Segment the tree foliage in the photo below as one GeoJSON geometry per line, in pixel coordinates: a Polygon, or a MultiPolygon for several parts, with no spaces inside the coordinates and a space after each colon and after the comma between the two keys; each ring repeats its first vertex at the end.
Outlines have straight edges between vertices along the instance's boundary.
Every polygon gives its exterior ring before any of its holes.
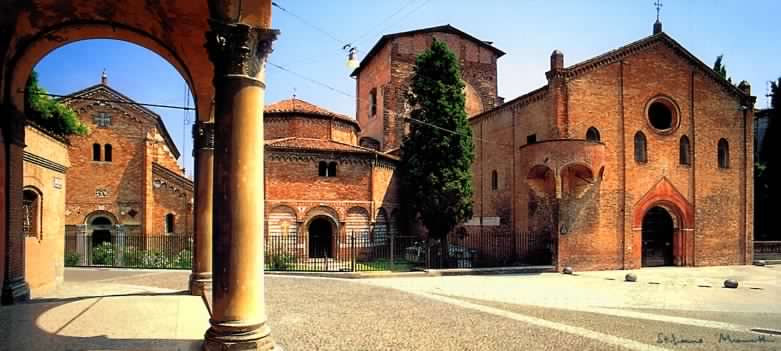
{"type": "Polygon", "coordinates": [[[722,54],[718,56],[717,57],[713,66],[713,70],[720,76],[725,79],[729,82],[732,83],[731,78],[727,76],[726,66],[723,63],[723,54],[722,54]]]}
{"type": "Polygon", "coordinates": [[[86,135],[90,130],[79,119],[76,113],[71,108],[48,96],[46,90],[39,85],[37,72],[33,71],[30,76],[27,82],[25,92],[25,109],[28,119],[38,126],[52,133],[64,136],[75,135],[86,135]]]}
{"type": "Polygon", "coordinates": [[[420,54],[417,58],[407,100],[412,109],[410,116],[413,120],[410,126],[410,132],[403,142],[401,167],[403,190],[411,211],[419,217],[422,223],[428,230],[430,239],[439,239],[444,257],[448,251],[447,234],[459,224],[471,217],[473,211],[471,166],[474,159],[474,147],[465,109],[465,94],[458,60],[443,42],[434,40],[429,49],[420,54]]]}
{"type": "Polygon", "coordinates": [[[778,153],[773,151],[779,137],[778,121],[781,116],[781,82],[781,76],[777,81],[771,82],[771,107],[768,117],[768,124],[755,167],[755,239],[760,240],[781,240],[781,236],[778,231],[772,230],[773,216],[772,209],[779,199],[778,170],[778,153]]]}

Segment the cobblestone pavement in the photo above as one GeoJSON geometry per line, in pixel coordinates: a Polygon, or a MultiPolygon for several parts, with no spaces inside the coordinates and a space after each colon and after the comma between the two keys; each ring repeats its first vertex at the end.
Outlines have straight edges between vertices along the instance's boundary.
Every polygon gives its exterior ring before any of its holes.
{"type": "MultiPolygon", "coordinates": [[[[598,272],[574,277],[554,275],[411,278],[388,278],[359,280],[266,276],[266,300],[274,339],[287,350],[673,350],[781,350],[781,337],[750,332],[747,327],[781,328],[781,314],[774,312],[778,301],[752,301],[751,308],[763,303],[769,304],[766,313],[745,313],[732,310],[687,310],[675,308],[632,308],[628,306],[610,306],[597,311],[574,310],[570,308],[576,301],[560,306],[525,303],[523,289],[513,290],[512,285],[528,289],[529,302],[538,302],[535,291],[548,289],[551,296],[561,295],[557,290],[569,286],[569,294],[583,287],[582,294],[599,294],[572,279],[589,277],[593,279],[610,277],[609,273],[598,272]],[[498,298],[509,296],[497,289],[512,291],[516,299],[498,298]],[[621,312],[609,314],[605,309],[614,309],[621,312]],[[527,287],[531,283],[540,285],[533,289],[527,287]]],[[[101,271],[68,269],[62,296],[87,291],[91,287],[116,285],[156,291],[186,290],[189,271],[101,271]]],[[[773,293],[773,281],[766,276],[749,272],[743,279],[757,277],[754,282],[765,288],[764,293],[773,293]]],[[[668,282],[660,270],[652,274],[640,272],[640,276],[668,282]]],[[[582,301],[604,301],[606,297],[592,296],[582,301]]],[[[763,292],[746,288],[738,294],[763,292]]],[[[680,302],[666,301],[667,306],[679,306],[680,302]]],[[[612,287],[618,295],[625,296],[620,288],[612,287]]],[[[766,295],[753,295],[763,300],[766,295]]],[[[659,287],[647,284],[652,290],[659,287]]]]}

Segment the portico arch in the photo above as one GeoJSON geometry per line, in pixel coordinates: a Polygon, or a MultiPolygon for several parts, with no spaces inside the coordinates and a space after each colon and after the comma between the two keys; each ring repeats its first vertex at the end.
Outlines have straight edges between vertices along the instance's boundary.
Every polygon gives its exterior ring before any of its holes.
{"type": "Polygon", "coordinates": [[[642,234],[648,235],[649,217],[649,211],[654,216],[653,210],[657,213],[661,208],[668,214],[672,222],[672,261],[671,265],[682,266],[689,266],[694,264],[694,216],[693,207],[673,185],[667,178],[664,177],[634,205],[632,227],[634,234],[633,246],[639,249],[639,253],[633,257],[640,259],[639,265],[643,263],[643,243],[649,241],[642,234]]]}
{"type": "Polygon", "coordinates": [[[12,303],[30,298],[24,275],[24,240],[12,235],[21,232],[22,172],[24,140],[23,88],[34,64],[52,49],[82,39],[104,38],[124,40],[152,50],[176,67],[191,87],[196,103],[198,122],[194,128],[195,170],[195,249],[192,278],[198,281],[211,277],[211,255],[213,251],[215,269],[221,273],[214,280],[210,325],[205,337],[204,350],[232,348],[267,350],[274,348],[263,302],[263,216],[253,216],[259,209],[262,214],[264,203],[262,162],[249,161],[263,158],[263,99],[265,90],[264,65],[278,32],[271,29],[271,0],[190,1],[186,0],[151,1],[30,0],[10,2],[0,13],[0,25],[8,35],[0,36],[0,95],[2,99],[0,141],[5,149],[0,154],[0,190],[0,254],[0,279],[3,283],[2,303],[12,303]],[[216,244],[211,246],[212,228],[219,233],[216,244]],[[212,196],[212,184],[219,185],[213,191],[220,196],[212,196]],[[231,245],[237,241],[246,245],[231,245]],[[219,201],[212,206],[213,197],[219,201]]]}

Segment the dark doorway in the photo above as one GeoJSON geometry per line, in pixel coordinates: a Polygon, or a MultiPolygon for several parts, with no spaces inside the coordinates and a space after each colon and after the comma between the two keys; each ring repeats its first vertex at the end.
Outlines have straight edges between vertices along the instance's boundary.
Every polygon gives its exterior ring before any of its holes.
{"type": "Polygon", "coordinates": [[[94,219],[90,223],[92,230],[92,247],[96,247],[105,242],[111,242],[111,229],[112,221],[105,217],[98,217],[94,219]]]}
{"type": "Polygon", "coordinates": [[[328,258],[332,257],[332,226],[330,221],[321,217],[313,220],[312,221],[309,226],[309,258],[328,258]]]}
{"type": "Polygon", "coordinates": [[[652,207],[646,214],[643,219],[642,228],[642,266],[646,267],[663,266],[668,266],[673,264],[673,235],[674,229],[673,220],[668,211],[660,207],[652,207]]]}

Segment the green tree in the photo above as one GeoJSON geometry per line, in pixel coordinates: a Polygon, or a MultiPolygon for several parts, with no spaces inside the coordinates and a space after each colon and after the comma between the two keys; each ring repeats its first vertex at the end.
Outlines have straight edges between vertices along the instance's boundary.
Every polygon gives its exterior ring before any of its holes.
{"type": "Polygon", "coordinates": [[[755,240],[781,240],[781,236],[778,231],[772,230],[773,218],[772,208],[779,198],[778,192],[779,188],[778,181],[778,153],[773,151],[779,137],[778,121],[781,116],[781,92],[779,88],[781,84],[781,76],[777,81],[771,82],[771,106],[768,117],[768,124],[758,160],[755,164],[755,240]]]}
{"type": "Polygon", "coordinates": [[[723,78],[727,80],[728,82],[732,83],[731,78],[727,76],[726,68],[724,64],[723,63],[723,54],[717,56],[713,66],[713,70],[723,78]]]}
{"type": "Polygon", "coordinates": [[[430,239],[439,239],[442,252],[440,263],[445,267],[448,250],[447,234],[473,214],[471,165],[474,159],[474,147],[465,109],[464,89],[458,60],[443,42],[434,40],[430,48],[417,57],[410,91],[407,95],[408,103],[412,106],[410,131],[402,144],[401,169],[405,201],[410,204],[410,210],[428,230],[430,239]]]}
{"type": "Polygon", "coordinates": [[[39,85],[37,72],[33,71],[30,76],[27,82],[25,92],[25,111],[29,120],[38,126],[55,134],[64,136],[75,135],[85,135],[90,131],[79,119],[76,113],[71,108],[48,96],[46,90],[39,85]]]}

